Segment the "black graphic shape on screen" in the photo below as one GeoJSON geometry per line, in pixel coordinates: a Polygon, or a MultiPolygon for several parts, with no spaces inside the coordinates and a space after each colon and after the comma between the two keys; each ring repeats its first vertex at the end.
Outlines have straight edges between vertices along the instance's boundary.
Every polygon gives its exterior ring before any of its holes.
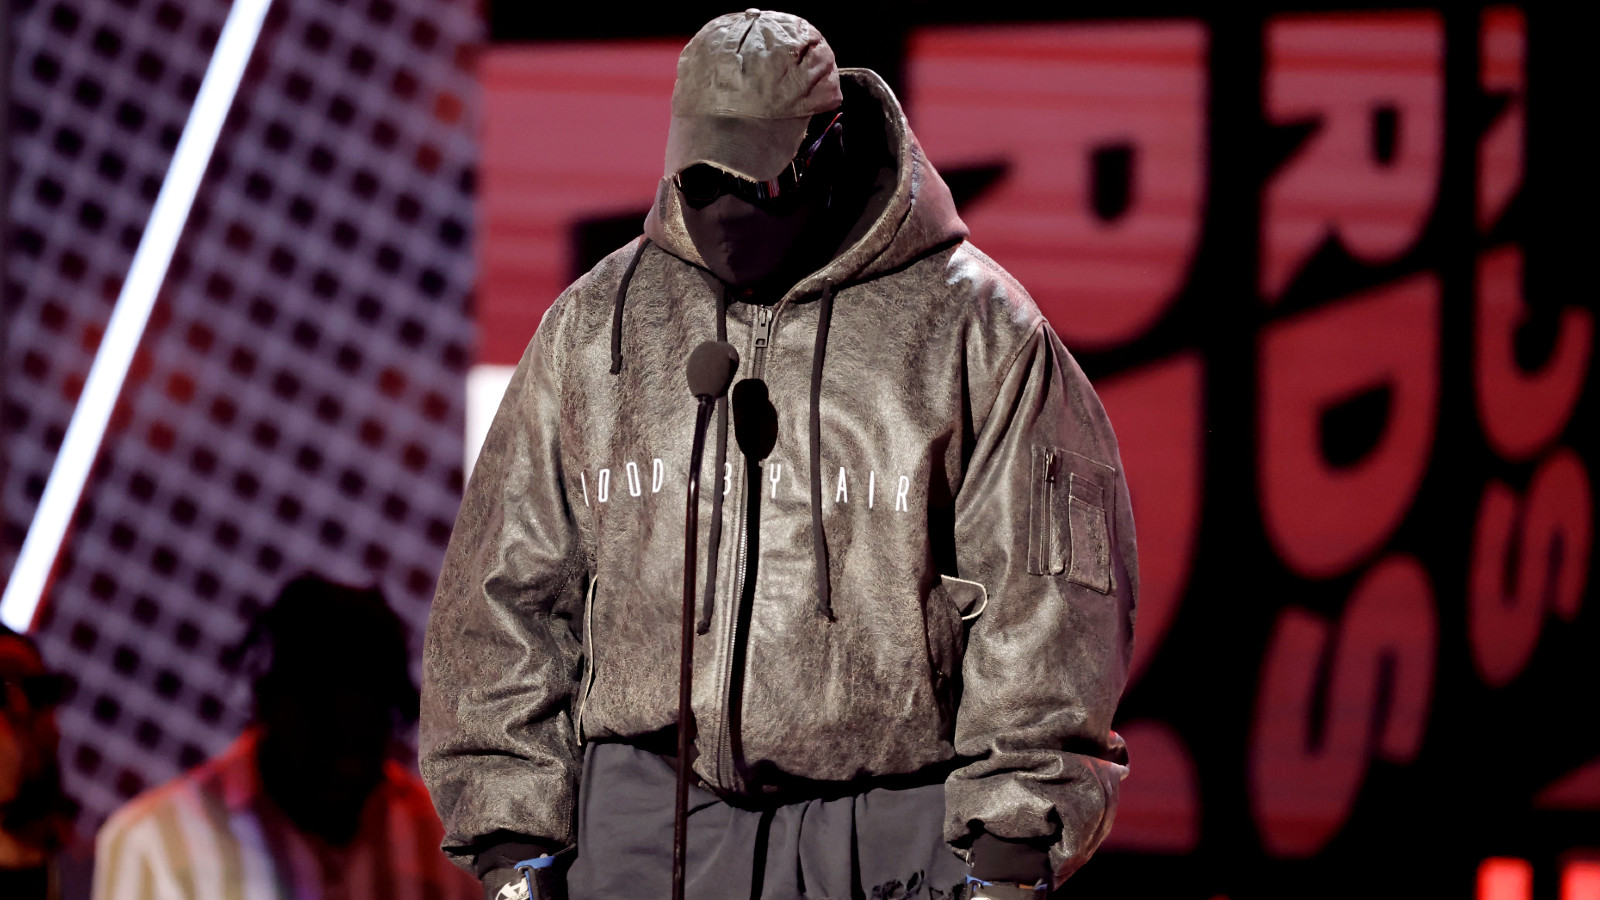
{"type": "Polygon", "coordinates": [[[1335,468],[1349,467],[1363,459],[1376,448],[1390,418],[1393,399],[1392,390],[1387,386],[1380,386],[1357,394],[1323,410],[1319,422],[1319,438],[1322,455],[1329,465],[1335,468]]]}
{"type": "Polygon", "coordinates": [[[1399,113],[1394,105],[1384,104],[1374,108],[1372,114],[1371,153],[1374,161],[1383,166],[1393,165],[1399,145],[1400,135],[1399,113]]]}
{"type": "Polygon", "coordinates": [[[1008,160],[1000,159],[963,166],[947,168],[939,166],[938,171],[950,190],[958,212],[965,212],[968,207],[979,201],[1002,181],[1010,172],[1012,165],[1008,160]]]}
{"type": "Polygon", "coordinates": [[[1136,149],[1126,142],[1097,147],[1091,151],[1089,169],[1091,182],[1089,191],[1093,212],[1103,222],[1109,224],[1121,217],[1131,207],[1133,198],[1134,170],[1137,163],[1136,149]]]}
{"type": "Polygon", "coordinates": [[[569,280],[575,280],[611,253],[636,238],[642,233],[644,220],[649,211],[647,206],[617,214],[596,216],[575,221],[570,229],[568,238],[569,280]]]}

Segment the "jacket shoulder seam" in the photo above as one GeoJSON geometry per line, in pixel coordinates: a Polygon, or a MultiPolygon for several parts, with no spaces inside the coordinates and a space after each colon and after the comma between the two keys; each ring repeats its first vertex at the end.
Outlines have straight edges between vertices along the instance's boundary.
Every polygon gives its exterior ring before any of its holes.
{"type": "MultiPolygon", "coordinates": [[[[998,375],[996,385],[1003,384],[1017,366],[1023,353],[1031,346],[1039,333],[1047,324],[1041,315],[1035,319],[1028,333],[1008,355],[1004,364],[997,369],[998,375]]],[[[988,425],[999,397],[998,388],[981,417],[981,423],[976,430],[981,433],[988,425]]]]}

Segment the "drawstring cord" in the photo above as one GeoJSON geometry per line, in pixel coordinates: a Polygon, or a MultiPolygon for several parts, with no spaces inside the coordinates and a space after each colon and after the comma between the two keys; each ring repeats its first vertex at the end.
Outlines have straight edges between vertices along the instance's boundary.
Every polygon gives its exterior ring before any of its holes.
{"type": "Polygon", "coordinates": [[[616,375],[620,373],[622,362],[622,322],[624,305],[627,292],[644,251],[651,241],[646,237],[641,237],[638,247],[632,256],[623,276],[614,303],[611,336],[611,374],[616,375]]]}
{"type": "MultiPolygon", "coordinates": [[[[718,419],[713,500],[705,591],[696,632],[703,635],[709,631],[716,587],[716,560],[719,552],[722,527],[723,495],[722,485],[726,459],[726,448],[729,419],[728,397],[724,396],[717,400],[718,419]]],[[[614,302],[610,342],[612,375],[620,374],[622,363],[622,345],[623,315],[627,292],[645,250],[650,243],[649,238],[641,238],[638,247],[632,256],[619,285],[614,302]]],[[[717,321],[717,340],[726,341],[727,327],[728,295],[725,290],[719,302],[717,321]]]]}
{"type": "MultiPolygon", "coordinates": [[[[709,632],[714,606],[723,515],[723,489],[729,416],[729,397],[725,394],[717,400],[718,420],[713,488],[713,505],[707,554],[706,583],[695,633],[704,635],[709,632]]],[[[729,290],[725,288],[720,298],[717,320],[717,340],[727,341],[727,317],[729,302],[729,290]]]]}
{"type": "Polygon", "coordinates": [[[820,300],[820,308],[814,347],[810,393],[809,438],[812,528],[816,574],[816,609],[823,618],[833,622],[834,616],[831,601],[831,585],[826,544],[822,521],[821,453],[820,432],[821,428],[820,399],[824,356],[832,312],[834,288],[832,281],[825,281],[820,300]]]}

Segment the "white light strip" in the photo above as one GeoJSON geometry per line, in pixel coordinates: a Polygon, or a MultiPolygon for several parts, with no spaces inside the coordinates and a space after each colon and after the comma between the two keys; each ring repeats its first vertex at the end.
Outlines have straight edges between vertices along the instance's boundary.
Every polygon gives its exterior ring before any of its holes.
{"type": "Polygon", "coordinates": [[[88,376],[0,604],[0,621],[17,631],[27,630],[32,624],[67,529],[73,517],[111,415],[220,132],[257,39],[271,0],[235,0],[225,23],[88,376]]]}
{"type": "Polygon", "coordinates": [[[464,477],[469,479],[490,426],[505,394],[515,370],[515,366],[479,364],[470,368],[466,380],[465,437],[464,477]]]}

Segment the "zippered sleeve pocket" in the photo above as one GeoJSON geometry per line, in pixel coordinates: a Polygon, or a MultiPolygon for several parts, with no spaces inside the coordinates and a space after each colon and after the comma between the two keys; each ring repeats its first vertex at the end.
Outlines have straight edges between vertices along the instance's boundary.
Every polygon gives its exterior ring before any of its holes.
{"type": "Polygon", "coordinates": [[[1065,548],[1057,538],[1057,533],[1065,524],[1058,511],[1057,481],[1063,450],[1046,446],[1036,445],[1032,448],[1031,479],[1028,537],[1028,570],[1031,574],[1044,575],[1060,574],[1065,568],[1064,554],[1065,548]]]}
{"type": "Polygon", "coordinates": [[[1028,572],[1039,575],[1066,576],[1068,580],[1101,593],[1110,593],[1113,586],[1107,501],[1116,470],[1064,449],[1036,444],[1032,449],[1029,520],[1028,572]]]}

